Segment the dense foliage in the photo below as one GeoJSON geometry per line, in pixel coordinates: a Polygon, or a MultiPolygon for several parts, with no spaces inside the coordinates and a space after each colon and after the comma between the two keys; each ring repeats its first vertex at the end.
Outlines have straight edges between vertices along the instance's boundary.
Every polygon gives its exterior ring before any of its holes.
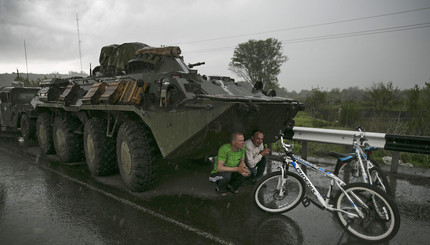
{"type": "Polygon", "coordinates": [[[396,134],[426,136],[430,136],[430,93],[430,82],[425,83],[424,87],[421,88],[416,85],[411,89],[401,90],[393,86],[392,82],[384,83],[380,82],[367,89],[360,89],[356,87],[341,90],[339,89],[334,89],[330,91],[325,91],[319,88],[315,88],[309,91],[301,91],[301,93],[281,91],[282,96],[294,98],[304,103],[306,108],[305,112],[311,116],[311,127],[332,127],[350,129],[354,130],[356,126],[360,125],[368,131],[396,134]]]}
{"type": "MultiPolygon", "coordinates": [[[[363,90],[356,87],[341,90],[337,89],[326,91],[316,88],[299,92],[289,92],[282,88],[278,93],[284,96],[297,99],[305,104],[306,109],[295,117],[296,125],[297,126],[354,130],[359,125],[367,130],[365,131],[395,134],[426,136],[430,136],[430,91],[430,82],[426,83],[422,88],[416,85],[412,89],[400,90],[390,82],[385,84],[380,82],[375,84],[371,87],[363,90]]],[[[308,154],[316,156],[326,156],[328,151],[343,151],[344,146],[310,142],[308,145],[308,154]]],[[[401,153],[400,157],[403,162],[411,163],[415,166],[424,167],[430,167],[430,155],[406,153],[401,153]]],[[[384,156],[389,156],[390,153],[383,150],[374,152],[373,159],[381,163],[384,156]]],[[[346,152],[352,150],[346,145],[346,152]]],[[[300,144],[295,148],[300,149],[300,144]]]]}

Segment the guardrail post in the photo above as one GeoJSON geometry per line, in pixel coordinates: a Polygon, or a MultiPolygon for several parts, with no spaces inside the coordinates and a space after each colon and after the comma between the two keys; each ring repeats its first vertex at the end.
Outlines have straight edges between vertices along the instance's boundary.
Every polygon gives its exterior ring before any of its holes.
{"type": "Polygon", "coordinates": [[[302,141],[301,155],[301,159],[302,158],[305,160],[307,160],[307,141],[302,141]]]}
{"type": "Polygon", "coordinates": [[[400,152],[396,151],[392,151],[392,155],[391,170],[390,168],[391,173],[397,173],[398,169],[398,165],[400,156],[400,152]]]}
{"type": "Polygon", "coordinates": [[[392,199],[396,200],[397,186],[397,182],[398,178],[394,177],[394,175],[392,174],[390,174],[386,177],[389,177],[389,184],[393,195],[392,196],[391,195],[392,199]]]}

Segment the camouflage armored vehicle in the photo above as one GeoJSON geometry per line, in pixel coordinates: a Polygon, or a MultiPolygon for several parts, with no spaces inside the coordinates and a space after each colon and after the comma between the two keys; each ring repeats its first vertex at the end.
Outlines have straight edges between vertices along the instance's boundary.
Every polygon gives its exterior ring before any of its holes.
{"type": "Polygon", "coordinates": [[[0,88],[0,124],[3,130],[9,129],[16,130],[20,129],[22,134],[23,138],[27,140],[35,136],[37,114],[33,107],[30,103],[34,96],[39,90],[41,88],[33,87],[14,87],[4,87],[0,88]]]}
{"type": "Polygon", "coordinates": [[[179,47],[169,47],[153,48],[141,43],[128,43],[103,47],[100,56],[100,66],[94,68],[90,78],[55,79],[41,84],[41,89],[31,102],[39,114],[37,121],[37,135],[41,149],[46,153],[56,153],[62,161],[69,162],[85,160],[91,173],[96,176],[113,174],[118,168],[125,186],[134,191],[142,191],[150,188],[153,183],[157,159],[186,159],[215,155],[220,145],[228,141],[230,133],[238,130],[246,133],[258,128],[264,132],[267,139],[271,139],[280,130],[291,126],[292,120],[298,111],[303,109],[303,105],[294,100],[277,97],[268,97],[247,83],[236,83],[231,79],[216,80],[199,75],[196,70],[189,68],[200,64],[185,64],[179,47]]]}

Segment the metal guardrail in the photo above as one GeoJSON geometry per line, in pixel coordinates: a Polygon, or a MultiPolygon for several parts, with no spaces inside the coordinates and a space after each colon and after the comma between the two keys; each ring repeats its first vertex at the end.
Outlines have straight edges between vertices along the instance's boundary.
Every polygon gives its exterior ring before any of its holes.
{"type": "Polygon", "coordinates": [[[415,136],[397,135],[388,135],[388,134],[385,136],[386,142],[384,149],[388,150],[405,152],[425,154],[430,154],[430,137],[415,136]]]}
{"type": "MultiPolygon", "coordinates": [[[[404,152],[424,154],[430,154],[430,137],[399,135],[393,135],[381,133],[369,132],[365,132],[369,145],[392,151],[392,159],[391,172],[397,173],[399,156],[399,152],[404,152]]],[[[291,139],[306,142],[314,142],[347,145],[352,145],[354,135],[359,133],[357,131],[339,130],[302,127],[294,127],[293,129],[294,133],[291,139]]],[[[307,143],[302,148],[302,154],[305,158],[307,155],[307,143]]]]}
{"type": "MultiPolygon", "coordinates": [[[[353,140],[353,136],[359,132],[357,131],[338,130],[328,129],[315,128],[301,127],[293,127],[294,134],[293,139],[296,140],[316,142],[327,143],[339,144],[344,145],[352,145],[353,140]]],[[[368,139],[369,144],[380,148],[384,148],[385,144],[385,138],[386,134],[380,133],[366,132],[365,134],[368,139]]]]}

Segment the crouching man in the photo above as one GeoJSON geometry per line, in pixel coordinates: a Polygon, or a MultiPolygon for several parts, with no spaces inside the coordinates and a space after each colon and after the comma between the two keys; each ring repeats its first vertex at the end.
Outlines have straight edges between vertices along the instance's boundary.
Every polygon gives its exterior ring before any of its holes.
{"type": "Polygon", "coordinates": [[[267,156],[270,152],[270,149],[264,148],[263,143],[264,135],[260,130],[256,130],[252,132],[252,137],[245,142],[246,154],[246,164],[249,169],[251,173],[251,179],[254,184],[263,174],[265,170],[268,161],[267,156]]]}
{"type": "Polygon", "coordinates": [[[245,181],[247,176],[249,176],[250,172],[244,161],[245,160],[244,137],[242,133],[235,132],[231,136],[231,143],[228,143],[221,146],[218,152],[215,162],[214,167],[209,178],[210,181],[216,183],[217,189],[221,196],[227,196],[227,191],[234,193],[238,193],[238,189],[243,182],[245,181]]]}

